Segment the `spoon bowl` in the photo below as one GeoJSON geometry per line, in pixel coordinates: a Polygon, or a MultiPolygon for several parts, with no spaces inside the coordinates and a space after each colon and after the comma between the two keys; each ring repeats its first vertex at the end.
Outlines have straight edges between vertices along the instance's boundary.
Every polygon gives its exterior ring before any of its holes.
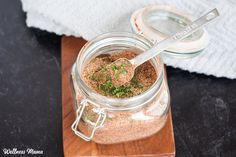
{"type": "Polygon", "coordinates": [[[112,63],[108,65],[108,69],[110,73],[111,79],[114,86],[119,86],[123,85],[128,82],[133,78],[135,70],[136,67],[126,58],[120,58],[118,59],[112,63]]]}

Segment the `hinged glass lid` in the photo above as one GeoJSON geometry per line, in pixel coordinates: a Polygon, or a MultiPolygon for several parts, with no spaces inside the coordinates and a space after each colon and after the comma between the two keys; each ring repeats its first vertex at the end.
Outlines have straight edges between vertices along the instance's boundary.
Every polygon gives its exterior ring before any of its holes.
{"type": "MultiPolygon", "coordinates": [[[[134,32],[138,34],[142,35],[150,40],[154,43],[157,43],[171,35],[179,31],[195,19],[192,16],[183,12],[179,10],[174,7],[165,5],[155,5],[153,6],[148,6],[144,8],[138,10],[133,13],[131,17],[131,25],[134,32]]],[[[199,54],[207,45],[209,41],[208,34],[205,29],[200,29],[194,33],[186,38],[178,42],[172,46],[167,49],[164,54],[166,55],[183,58],[187,58],[195,56],[199,54]]]]}

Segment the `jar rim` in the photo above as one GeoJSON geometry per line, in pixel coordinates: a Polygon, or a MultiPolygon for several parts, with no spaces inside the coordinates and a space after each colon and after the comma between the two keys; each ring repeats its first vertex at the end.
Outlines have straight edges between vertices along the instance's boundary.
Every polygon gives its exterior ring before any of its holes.
{"type": "Polygon", "coordinates": [[[86,84],[82,78],[82,74],[79,70],[83,63],[82,57],[85,57],[81,55],[87,55],[83,53],[93,49],[104,41],[106,40],[108,42],[113,38],[118,37],[116,38],[127,40],[132,38],[135,41],[143,42],[147,46],[150,48],[153,44],[151,41],[142,36],[135,34],[127,32],[111,32],[109,33],[105,33],[98,36],[86,43],[80,51],[75,63],[75,72],[74,70],[77,79],[76,80],[81,90],[86,96],[90,97],[90,100],[94,100],[98,102],[99,104],[104,106],[104,108],[107,108],[111,110],[114,109],[126,110],[126,109],[140,106],[148,101],[150,101],[149,99],[154,95],[156,95],[162,84],[163,78],[163,74],[164,70],[163,65],[161,58],[159,59],[155,58],[151,59],[153,63],[154,62],[157,66],[157,60],[160,61],[159,65],[161,65],[161,71],[158,71],[158,75],[156,80],[152,86],[146,91],[138,95],[132,97],[124,98],[114,98],[105,96],[98,93],[92,89],[86,84]],[[145,102],[144,100],[140,102],[141,99],[146,97],[145,102]],[[111,105],[113,104],[120,104],[118,105],[111,105]],[[139,102],[137,106],[137,104],[138,100],[139,102]]]}

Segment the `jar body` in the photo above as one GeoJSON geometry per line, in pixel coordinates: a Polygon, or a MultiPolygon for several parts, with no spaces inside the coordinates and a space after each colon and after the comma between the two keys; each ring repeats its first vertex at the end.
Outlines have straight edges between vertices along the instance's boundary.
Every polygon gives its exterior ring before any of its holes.
{"type": "MultiPolygon", "coordinates": [[[[76,120],[73,124],[72,129],[75,133],[77,135],[88,141],[92,140],[97,143],[106,144],[110,144],[123,142],[140,139],[150,136],[158,132],[165,125],[168,115],[170,99],[168,87],[166,79],[164,67],[159,55],[153,62],[159,76],[157,82],[153,86],[151,91],[132,99],[119,100],[117,99],[112,101],[104,96],[102,101],[95,95],[83,88],[83,84],[81,79],[78,79],[82,69],[79,64],[75,63],[72,69],[71,77],[74,93],[74,108],[77,116],[76,120]],[[159,64],[154,64],[157,60],[159,64]]],[[[78,56],[77,61],[86,64],[82,61],[87,59],[84,54],[78,56]]],[[[88,44],[87,49],[85,48],[79,53],[90,53],[88,44]]],[[[126,49],[127,45],[123,45],[119,43],[119,49],[126,49]]],[[[126,35],[122,34],[122,39],[127,40],[126,35]]],[[[120,42],[120,38],[116,39],[114,43],[120,42]]],[[[137,42],[138,38],[131,42],[137,42]]],[[[128,45],[137,46],[130,43],[128,45]]],[[[131,38],[134,36],[127,35],[131,38]]],[[[92,54],[87,60],[93,56],[92,54]]],[[[108,37],[113,37],[112,34],[108,37]]],[[[116,49],[114,44],[113,48],[116,49]]],[[[103,51],[105,46],[103,46],[103,51]]]]}

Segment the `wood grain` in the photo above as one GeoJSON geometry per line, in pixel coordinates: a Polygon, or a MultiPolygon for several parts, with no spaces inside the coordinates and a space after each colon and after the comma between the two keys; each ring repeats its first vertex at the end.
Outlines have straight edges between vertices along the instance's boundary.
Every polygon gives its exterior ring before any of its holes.
{"type": "Polygon", "coordinates": [[[75,117],[72,105],[73,100],[70,85],[70,70],[72,65],[75,61],[79,51],[86,42],[86,41],[80,38],[68,37],[63,37],[62,40],[61,54],[62,72],[62,100],[63,122],[63,139],[64,153],[65,157],[96,156],[119,156],[117,157],[126,156],[140,156],[156,157],[160,156],[171,157],[175,156],[175,149],[173,129],[172,122],[171,111],[169,114],[168,119],[166,124],[161,131],[151,137],[141,140],[118,144],[109,145],[105,145],[97,144],[94,142],[87,142],[83,140],[78,137],[72,132],[70,127],[75,118],[75,117]]]}

